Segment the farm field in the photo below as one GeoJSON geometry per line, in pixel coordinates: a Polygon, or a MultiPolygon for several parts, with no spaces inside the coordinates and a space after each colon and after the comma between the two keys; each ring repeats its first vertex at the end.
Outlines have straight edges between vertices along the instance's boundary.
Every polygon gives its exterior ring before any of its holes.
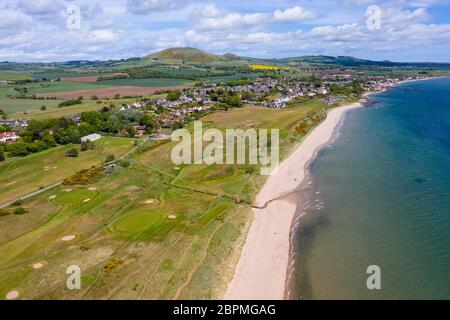
{"type": "Polygon", "coordinates": [[[17,113],[23,114],[35,110],[39,110],[43,106],[51,107],[55,107],[64,100],[42,100],[20,99],[11,99],[6,96],[9,94],[14,94],[14,86],[6,85],[0,85],[0,108],[8,114],[17,113]]]}
{"type": "Polygon", "coordinates": [[[118,94],[118,95],[123,96],[132,96],[151,95],[157,93],[161,91],[174,90],[179,90],[184,88],[187,86],[177,86],[155,87],[122,86],[110,87],[105,85],[103,88],[91,89],[75,91],[55,92],[49,93],[45,93],[37,94],[37,96],[42,97],[55,97],[59,99],[63,99],[67,100],[71,99],[75,99],[81,96],[88,99],[93,96],[97,96],[99,98],[111,98],[118,94]]]}
{"type": "Polygon", "coordinates": [[[52,79],[54,80],[60,78],[68,78],[87,77],[97,77],[103,75],[103,73],[97,72],[67,72],[55,71],[53,72],[49,71],[46,71],[42,72],[35,72],[31,73],[31,76],[35,79],[52,79]]]}
{"type": "Polygon", "coordinates": [[[106,85],[115,86],[126,86],[147,87],[167,87],[174,86],[189,85],[193,85],[195,82],[183,79],[163,78],[150,78],[148,79],[124,79],[104,80],[97,83],[106,85]]]}
{"type": "MultiPolygon", "coordinates": [[[[111,104],[119,105],[127,103],[135,102],[137,100],[134,98],[129,98],[125,99],[116,99],[105,101],[100,102],[102,103],[96,103],[99,101],[88,100],[84,100],[82,104],[80,104],[58,108],[57,106],[51,107],[44,111],[37,109],[33,110],[26,114],[20,113],[16,114],[12,114],[11,117],[22,119],[22,118],[29,119],[34,119],[39,120],[51,118],[59,118],[65,116],[76,114],[89,111],[94,111],[99,110],[105,106],[109,106],[111,104]]],[[[153,95],[149,97],[160,97],[166,95],[153,95]]]]}
{"type": "Polygon", "coordinates": [[[117,157],[132,149],[134,140],[126,138],[113,138],[105,137],[95,142],[96,149],[78,153],[80,157],[76,158],[66,157],[65,154],[68,150],[75,147],[79,150],[79,146],[69,145],[53,148],[21,158],[13,159],[0,163],[0,204],[4,204],[21,196],[35,191],[42,187],[49,186],[78,171],[89,168],[93,165],[99,165],[104,161],[107,155],[112,154],[117,157]]]}
{"type": "MultiPolygon", "coordinates": [[[[221,299],[232,274],[252,218],[250,206],[265,177],[260,176],[258,168],[246,165],[173,165],[170,156],[174,143],[170,142],[159,144],[148,142],[128,158],[131,165],[125,168],[120,166],[94,184],[87,186],[60,186],[27,200],[21,205],[30,211],[23,215],[11,214],[0,218],[0,298],[13,289],[20,292],[20,298],[33,299],[221,299]],[[67,265],[80,265],[82,273],[82,290],[69,291],[65,286],[67,265]]],[[[286,156],[302,138],[295,130],[295,125],[316,111],[324,111],[321,104],[311,104],[295,108],[276,110],[258,107],[248,107],[212,114],[202,119],[205,127],[212,126],[220,128],[280,128],[281,155],[286,156]]]]}
{"type": "Polygon", "coordinates": [[[76,113],[80,110],[87,111],[96,110],[100,108],[92,101],[87,101],[93,96],[112,98],[117,94],[125,96],[151,95],[158,91],[171,90],[185,87],[180,85],[194,84],[185,80],[175,79],[124,79],[122,80],[109,80],[97,82],[76,82],[54,81],[41,82],[22,85],[0,85],[0,108],[12,116],[18,118],[23,118],[40,119],[56,114],[61,116],[76,113]],[[35,95],[39,97],[57,97],[57,100],[47,99],[12,99],[7,97],[8,94],[13,95],[18,93],[13,89],[18,87],[27,88],[27,95],[35,95]],[[80,105],[66,107],[56,110],[59,103],[66,100],[72,99],[76,99],[82,95],[86,100],[80,105]],[[43,105],[48,109],[44,111],[40,110],[43,105]],[[76,112],[70,113],[75,110],[76,112]]]}
{"type": "Polygon", "coordinates": [[[0,70],[0,81],[4,80],[8,80],[12,81],[21,80],[31,79],[31,76],[23,72],[16,71],[10,70],[0,70]]]}

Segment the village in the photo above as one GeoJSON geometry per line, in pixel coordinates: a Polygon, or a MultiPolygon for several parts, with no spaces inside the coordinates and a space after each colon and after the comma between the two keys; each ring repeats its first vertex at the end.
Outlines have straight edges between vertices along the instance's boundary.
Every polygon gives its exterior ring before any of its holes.
{"type": "MultiPolygon", "coordinates": [[[[317,99],[331,107],[348,96],[348,88],[359,86],[364,92],[381,92],[403,80],[413,80],[418,77],[396,78],[391,78],[384,76],[362,76],[338,73],[332,74],[325,73],[307,80],[287,77],[273,78],[257,78],[253,80],[244,79],[225,83],[202,83],[191,88],[180,91],[169,92],[166,97],[151,98],[139,98],[135,101],[115,108],[121,112],[135,111],[141,114],[147,114],[154,118],[156,123],[155,130],[151,129],[145,124],[137,122],[130,123],[131,128],[127,130],[137,137],[149,134],[156,138],[163,136],[161,130],[172,130],[180,128],[211,112],[247,105],[255,105],[278,109],[285,108],[296,102],[304,102],[310,99],[317,99]]],[[[20,132],[28,127],[30,120],[26,119],[0,119],[0,126],[9,130],[0,133],[0,143],[12,143],[20,140],[20,132]]],[[[64,117],[80,126],[82,120],[82,114],[78,113],[64,117]]],[[[118,135],[127,134],[123,129],[118,135]]]]}

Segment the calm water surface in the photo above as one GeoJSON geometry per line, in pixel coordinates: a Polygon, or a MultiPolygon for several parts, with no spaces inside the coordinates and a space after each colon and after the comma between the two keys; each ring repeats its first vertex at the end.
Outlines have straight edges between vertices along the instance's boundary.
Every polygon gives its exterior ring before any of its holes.
{"type": "Polygon", "coordinates": [[[299,193],[299,198],[303,199],[299,206],[300,219],[294,228],[294,268],[290,282],[290,299],[450,299],[450,77],[403,84],[384,93],[371,96],[369,107],[351,111],[346,115],[335,139],[330,145],[321,150],[310,166],[310,182],[299,193]],[[369,291],[366,285],[367,276],[366,270],[369,265],[378,265],[381,269],[381,290],[369,291]]]}

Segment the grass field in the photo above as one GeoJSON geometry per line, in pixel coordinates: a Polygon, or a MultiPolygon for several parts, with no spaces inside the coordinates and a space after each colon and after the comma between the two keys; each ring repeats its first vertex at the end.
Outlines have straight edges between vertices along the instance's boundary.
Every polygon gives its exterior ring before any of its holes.
{"type": "Polygon", "coordinates": [[[2,204],[34,191],[43,186],[47,186],[59,181],[68,176],[80,170],[89,168],[93,165],[98,165],[102,163],[107,155],[112,154],[116,156],[124,154],[132,148],[133,139],[121,138],[111,138],[105,137],[95,142],[97,149],[88,151],[80,152],[79,158],[73,158],[65,157],[65,153],[75,146],[71,145],[61,146],[38,153],[30,155],[26,157],[13,159],[0,163],[0,203],[2,204]]]}
{"type": "MultiPolygon", "coordinates": [[[[259,175],[259,170],[250,170],[246,165],[186,165],[175,167],[169,158],[174,142],[159,144],[148,142],[129,158],[132,165],[126,168],[119,167],[92,186],[60,187],[26,200],[23,206],[31,211],[23,215],[9,215],[0,218],[0,299],[10,290],[19,290],[23,299],[71,299],[75,298],[96,299],[220,299],[232,277],[252,217],[250,206],[265,177],[259,175]],[[65,285],[67,265],[80,265],[85,285],[78,291],[69,291],[65,285]],[[36,261],[45,265],[39,271],[31,268],[36,261]],[[75,239],[66,243],[60,239],[67,235],[74,235],[75,239]]],[[[324,109],[321,104],[306,104],[300,107],[281,110],[250,107],[212,114],[202,119],[205,127],[230,128],[280,128],[281,155],[286,156],[302,138],[293,128],[312,112],[324,109]]]]}
{"type": "Polygon", "coordinates": [[[13,81],[22,80],[31,79],[31,77],[30,75],[23,72],[18,71],[6,70],[0,70],[0,80],[8,80],[13,81]]]}
{"type": "Polygon", "coordinates": [[[29,112],[35,110],[39,110],[43,106],[52,107],[56,107],[63,100],[42,100],[20,99],[11,99],[6,96],[9,94],[15,94],[14,86],[8,85],[0,85],[0,108],[8,114],[29,112]]]}
{"type": "MultiPolygon", "coordinates": [[[[131,84],[137,87],[149,87],[148,94],[152,94],[154,90],[149,88],[153,88],[159,84],[163,84],[169,86],[163,88],[169,88],[178,84],[189,84],[185,80],[169,79],[129,79],[125,79],[123,83],[119,80],[112,80],[86,83],[82,82],[67,82],[61,81],[32,83],[25,85],[0,85],[0,108],[4,111],[11,117],[19,118],[38,119],[63,116],[85,111],[99,110],[101,106],[97,105],[95,101],[89,100],[96,92],[94,91],[103,89],[108,90],[127,85],[126,81],[130,81],[131,84]],[[62,97],[56,100],[11,99],[6,96],[9,94],[16,95],[15,87],[26,87],[28,91],[27,95],[37,94],[36,95],[55,93],[55,96],[62,93],[83,92],[79,90],[93,90],[90,94],[86,94],[83,104],[66,107],[58,109],[58,104],[65,100],[78,97],[78,94],[62,97]],[[43,105],[48,109],[44,111],[40,110],[43,105]],[[118,81],[117,84],[109,81],[118,81]]],[[[119,104],[133,101],[128,99],[115,99],[112,103],[119,104]]],[[[113,96],[116,92],[114,89],[111,95],[113,96]]],[[[121,93],[118,89],[116,93],[121,93]]]]}

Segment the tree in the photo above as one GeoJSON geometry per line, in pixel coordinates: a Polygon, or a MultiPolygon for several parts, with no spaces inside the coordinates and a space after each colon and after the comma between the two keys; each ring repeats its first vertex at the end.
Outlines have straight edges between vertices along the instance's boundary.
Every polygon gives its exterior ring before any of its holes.
{"type": "Polygon", "coordinates": [[[169,92],[167,96],[167,100],[171,101],[175,101],[179,99],[181,95],[181,92],[179,91],[171,91],[173,92],[169,92]]]}
{"type": "Polygon", "coordinates": [[[11,157],[16,157],[25,156],[29,154],[30,152],[28,151],[27,144],[23,142],[19,142],[15,143],[11,143],[5,146],[7,147],[6,151],[8,151],[11,157]]]}
{"type": "Polygon", "coordinates": [[[226,103],[232,107],[236,107],[237,108],[242,107],[242,102],[240,97],[236,95],[237,96],[229,96],[226,101],[226,103]]]}
{"type": "Polygon", "coordinates": [[[73,157],[75,158],[79,156],[78,150],[74,148],[71,149],[66,152],[66,157],[73,157]]]}
{"type": "Polygon", "coordinates": [[[147,133],[152,133],[156,127],[156,121],[154,117],[148,114],[144,114],[140,119],[139,121],[141,125],[143,125],[147,126],[147,133]]]}
{"type": "Polygon", "coordinates": [[[89,141],[83,141],[81,144],[81,151],[94,150],[95,148],[95,144],[92,142],[88,140],[89,141]]]}
{"type": "Polygon", "coordinates": [[[0,162],[5,160],[6,158],[4,151],[4,149],[0,144],[0,162]]]}
{"type": "Polygon", "coordinates": [[[0,116],[6,116],[6,114],[4,110],[2,109],[0,109],[0,116]]]}
{"type": "Polygon", "coordinates": [[[81,139],[81,134],[76,126],[71,126],[66,129],[60,129],[56,132],[55,137],[56,141],[60,144],[62,144],[79,143],[80,137],[81,139]]]}
{"type": "Polygon", "coordinates": [[[39,109],[42,111],[48,110],[47,109],[47,107],[45,106],[43,106],[39,109]]]}

